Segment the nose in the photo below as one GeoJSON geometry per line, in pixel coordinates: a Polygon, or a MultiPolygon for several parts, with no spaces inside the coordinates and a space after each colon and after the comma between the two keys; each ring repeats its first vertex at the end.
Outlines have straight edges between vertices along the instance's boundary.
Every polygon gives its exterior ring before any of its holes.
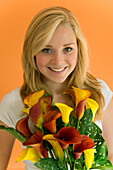
{"type": "Polygon", "coordinates": [[[55,52],[54,56],[53,57],[53,63],[56,65],[62,65],[62,64],[64,61],[64,54],[60,52],[55,52]]]}

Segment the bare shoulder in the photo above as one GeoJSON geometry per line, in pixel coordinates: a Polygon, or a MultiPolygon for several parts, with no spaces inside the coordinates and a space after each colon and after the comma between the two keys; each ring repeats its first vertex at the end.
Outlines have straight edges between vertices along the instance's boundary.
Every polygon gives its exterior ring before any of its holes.
{"type": "MultiPolygon", "coordinates": [[[[15,137],[10,134],[10,133],[3,130],[0,130],[0,170],[2,170],[6,169],[8,164],[11,153],[15,139],[15,137]]],[[[1,120],[0,123],[0,125],[8,126],[5,124],[4,124],[1,120]]]]}

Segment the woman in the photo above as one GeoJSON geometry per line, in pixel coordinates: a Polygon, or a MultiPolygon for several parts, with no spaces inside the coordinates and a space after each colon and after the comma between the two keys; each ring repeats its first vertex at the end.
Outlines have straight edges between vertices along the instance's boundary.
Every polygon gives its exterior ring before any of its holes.
{"type": "MultiPolygon", "coordinates": [[[[62,7],[50,7],[39,12],[32,21],[26,33],[23,49],[22,61],[24,72],[24,82],[21,88],[18,88],[7,94],[2,100],[0,104],[0,116],[1,124],[9,126],[15,127],[17,121],[23,117],[20,113],[24,106],[21,99],[23,99],[32,92],[34,92],[40,89],[44,89],[50,93],[53,97],[54,103],[59,102],[67,104],[74,108],[73,102],[67,97],[64,98],[63,93],[65,90],[73,85],[73,86],[84,89],[89,89],[91,92],[91,98],[95,99],[98,102],[99,106],[98,112],[97,112],[95,117],[95,121],[101,128],[102,126],[101,120],[103,123],[103,134],[107,144],[109,151],[109,159],[113,164],[113,137],[112,133],[113,127],[112,123],[113,119],[113,104],[111,100],[112,96],[112,93],[106,84],[106,83],[93,77],[90,73],[87,72],[88,64],[88,56],[86,43],[75,18],[70,11],[62,7]]],[[[0,144],[1,148],[0,157],[0,169],[4,170],[6,169],[14,141],[14,137],[12,137],[8,132],[0,131],[0,144]]],[[[32,162],[25,161],[26,166],[26,170],[37,169],[30,163],[32,162]]]]}

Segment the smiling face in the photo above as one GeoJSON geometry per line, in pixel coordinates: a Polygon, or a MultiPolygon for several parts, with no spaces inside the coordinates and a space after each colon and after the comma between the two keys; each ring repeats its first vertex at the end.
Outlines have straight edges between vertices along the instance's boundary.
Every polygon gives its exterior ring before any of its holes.
{"type": "Polygon", "coordinates": [[[50,41],[46,47],[36,54],[36,63],[39,70],[43,75],[47,81],[56,83],[61,83],[65,82],[65,81],[75,68],[76,67],[77,59],[77,44],[75,35],[71,27],[70,26],[66,26],[60,25],[55,31],[50,41]]]}

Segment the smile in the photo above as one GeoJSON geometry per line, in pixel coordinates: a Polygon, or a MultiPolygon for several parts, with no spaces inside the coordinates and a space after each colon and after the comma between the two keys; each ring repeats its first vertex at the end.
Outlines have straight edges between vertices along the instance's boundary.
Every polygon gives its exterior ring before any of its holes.
{"type": "Polygon", "coordinates": [[[66,69],[66,67],[58,69],[59,68],[50,68],[49,66],[49,69],[56,72],[60,72],[66,69]]]}

